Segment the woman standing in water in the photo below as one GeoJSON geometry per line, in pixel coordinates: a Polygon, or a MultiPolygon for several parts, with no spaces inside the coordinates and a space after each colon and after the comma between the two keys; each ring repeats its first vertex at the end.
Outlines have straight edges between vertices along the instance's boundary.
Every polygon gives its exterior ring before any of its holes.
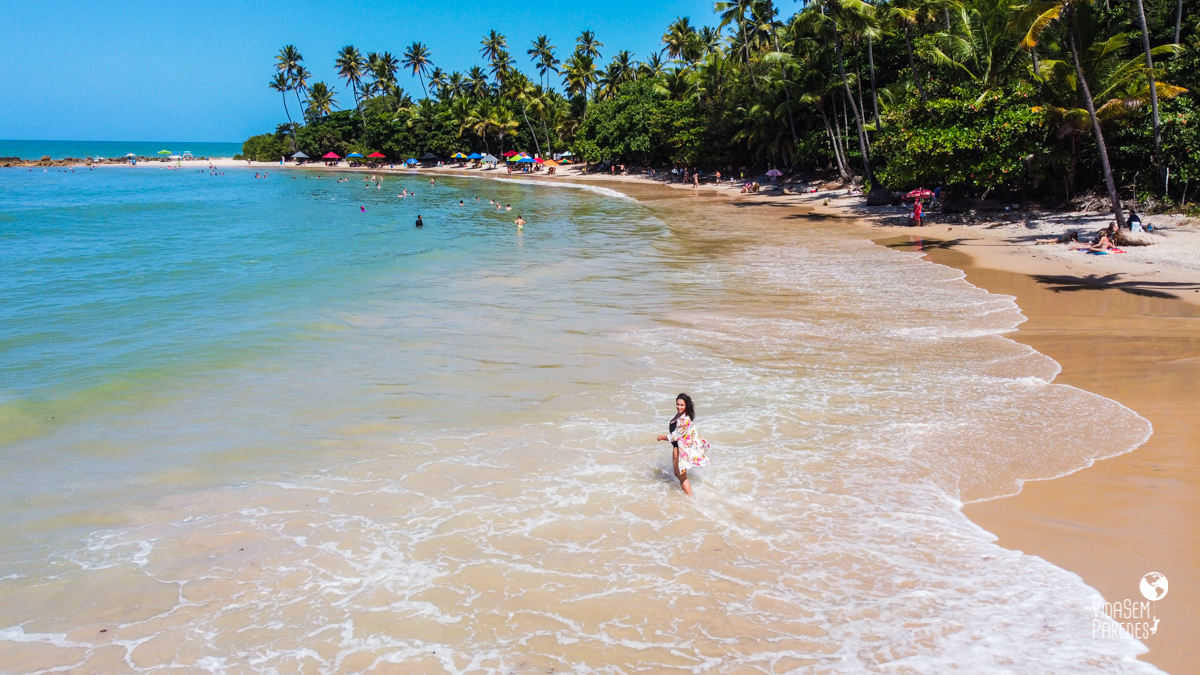
{"type": "Polygon", "coordinates": [[[669,435],[659,435],[657,441],[670,441],[673,447],[672,460],[674,474],[679,481],[682,489],[689,496],[693,495],[687,473],[688,468],[695,466],[706,466],[708,462],[707,453],[709,446],[708,442],[701,438],[694,424],[695,414],[693,401],[685,392],[677,395],[676,404],[677,413],[671,420],[669,426],[669,435]]]}

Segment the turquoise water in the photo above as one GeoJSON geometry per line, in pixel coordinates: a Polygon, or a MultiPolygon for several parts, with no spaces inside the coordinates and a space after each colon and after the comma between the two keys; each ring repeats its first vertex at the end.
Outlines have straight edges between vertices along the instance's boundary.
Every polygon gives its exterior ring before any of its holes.
{"type": "Polygon", "coordinates": [[[610,193],[492,181],[391,174],[377,190],[355,174],[184,170],[113,167],[0,173],[0,672],[361,672],[394,666],[402,672],[878,672],[1156,672],[1135,659],[1143,644],[1092,639],[1096,594],[1077,575],[1005,548],[963,516],[961,502],[1014,492],[1024,479],[1056,476],[1136,446],[1150,433],[1147,422],[1114,402],[1054,382],[1057,363],[1003,336],[1023,320],[1013,300],[971,287],[959,272],[872,244],[839,224],[679,191],[645,190],[638,203],[610,193]],[[711,466],[690,471],[697,496],[685,499],[672,476],[667,443],[657,443],[682,389],[696,396],[699,428],[713,444],[711,466]],[[522,234],[511,223],[518,213],[530,222],[522,234]],[[497,213],[490,197],[515,208],[497,213]]]}
{"type": "Polygon", "coordinates": [[[194,157],[225,158],[241,153],[241,143],[142,141],[75,141],[53,140],[0,140],[0,157],[16,157],[35,160],[48,155],[52,159],[79,158],[109,158],[122,157],[132,153],[138,156],[155,157],[160,150],[169,150],[174,153],[191,152],[194,157]]]}

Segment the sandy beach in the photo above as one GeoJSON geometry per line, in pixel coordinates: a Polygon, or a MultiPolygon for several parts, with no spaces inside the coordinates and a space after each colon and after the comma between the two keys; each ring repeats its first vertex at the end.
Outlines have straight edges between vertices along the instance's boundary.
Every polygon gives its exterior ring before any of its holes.
{"type": "MultiPolygon", "coordinates": [[[[789,226],[804,227],[807,219],[839,218],[882,246],[925,252],[931,261],[964,271],[969,282],[994,293],[1013,295],[1028,321],[1008,336],[1056,360],[1063,368],[1056,381],[1113,399],[1151,421],[1155,434],[1143,446],[1058,479],[1026,483],[1018,496],[966,505],[965,514],[998,537],[1000,545],[1037,556],[1079,575],[1111,602],[1139,599],[1138,582],[1146,572],[1160,572],[1173,581],[1170,596],[1154,607],[1162,622],[1142,658],[1171,673],[1189,672],[1200,659],[1200,650],[1190,638],[1199,625],[1193,608],[1200,604],[1200,589],[1188,578],[1200,560],[1200,530],[1189,517],[1200,505],[1200,462],[1194,454],[1200,435],[1194,414],[1200,391],[1200,227],[1177,216],[1143,217],[1157,228],[1150,246],[1125,248],[1128,253],[1098,256],[1072,251],[1062,244],[1036,245],[1033,240],[1072,231],[1093,232],[1108,224],[1104,213],[1028,213],[1016,211],[953,215],[930,214],[926,228],[907,227],[906,207],[867,207],[862,196],[831,189],[805,194],[769,192],[743,196],[735,188],[704,185],[699,190],[775,216],[789,215],[789,226]]],[[[582,181],[599,185],[638,183],[638,190],[653,189],[655,182],[632,176],[581,175],[577,169],[563,167],[555,177],[441,167],[423,173],[549,181],[582,181]]],[[[270,171],[282,168],[277,164],[216,160],[213,166],[270,171]]],[[[209,161],[182,162],[179,170],[204,170],[209,161]]],[[[141,163],[138,170],[167,169],[167,164],[141,163]]],[[[306,170],[348,170],[309,165],[306,170]]],[[[691,186],[673,185],[662,189],[691,190],[691,186]]]]}

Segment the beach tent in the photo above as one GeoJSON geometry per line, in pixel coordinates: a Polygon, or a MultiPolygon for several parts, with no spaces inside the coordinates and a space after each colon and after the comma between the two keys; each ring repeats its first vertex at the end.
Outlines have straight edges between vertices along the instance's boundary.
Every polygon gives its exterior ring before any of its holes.
{"type": "Polygon", "coordinates": [[[382,154],[378,152],[373,152],[366,157],[371,158],[385,158],[385,155],[382,154]]]}
{"type": "Polygon", "coordinates": [[[350,158],[363,158],[363,155],[360,154],[355,152],[356,153],[350,153],[345,157],[350,158]]]}
{"type": "Polygon", "coordinates": [[[569,150],[559,154],[562,157],[569,157],[574,156],[574,153],[573,153],[569,150]]]}
{"type": "Polygon", "coordinates": [[[489,153],[480,159],[482,162],[495,164],[500,160],[489,153]]]}
{"type": "Polygon", "coordinates": [[[340,159],[341,157],[332,151],[322,156],[325,159],[340,159]]]}
{"type": "Polygon", "coordinates": [[[519,163],[533,163],[536,161],[532,158],[527,156],[526,157],[522,157],[516,160],[519,163]]]}
{"type": "Polygon", "coordinates": [[[544,164],[544,160],[541,158],[539,157],[534,159],[534,161],[539,164],[544,164]]]}
{"type": "Polygon", "coordinates": [[[427,152],[427,153],[421,156],[420,161],[436,161],[441,160],[439,156],[431,152],[427,152]]]}
{"type": "Polygon", "coordinates": [[[545,160],[542,162],[544,166],[551,167],[556,167],[560,164],[554,160],[550,159],[551,160],[545,160]]]}
{"type": "Polygon", "coordinates": [[[294,159],[307,159],[310,157],[309,156],[302,152],[297,152],[291,156],[294,159]]]}
{"type": "Polygon", "coordinates": [[[476,152],[474,152],[467,156],[467,159],[478,160],[482,159],[483,157],[484,156],[476,152]]]}

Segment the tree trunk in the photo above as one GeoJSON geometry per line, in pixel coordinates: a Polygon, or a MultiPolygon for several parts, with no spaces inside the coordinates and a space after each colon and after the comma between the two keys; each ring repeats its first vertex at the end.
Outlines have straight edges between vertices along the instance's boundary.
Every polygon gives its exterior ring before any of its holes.
{"type": "Polygon", "coordinates": [[[1177,9],[1174,36],[1174,43],[1178,44],[1180,42],[1181,32],[1181,24],[1183,4],[1183,0],[1177,0],[1177,9]]]}
{"type": "Polygon", "coordinates": [[[296,151],[296,141],[294,125],[290,116],[290,113],[288,109],[286,95],[286,88],[281,94],[285,108],[285,113],[289,121],[289,130],[292,132],[291,135],[290,143],[293,153],[296,151]]]}
{"type": "Polygon", "coordinates": [[[1153,72],[1153,64],[1147,24],[1145,16],[1143,0],[1137,0],[1146,64],[1148,70],[1147,75],[1149,83],[1152,111],[1154,150],[1154,156],[1160,179],[1163,179],[1165,170],[1162,156],[1160,120],[1155,78],[1153,72]]]}
{"type": "Polygon", "coordinates": [[[853,98],[853,94],[848,83],[844,62],[840,35],[837,29],[836,18],[833,23],[834,29],[834,40],[839,72],[848,101],[855,120],[858,134],[864,172],[864,184],[873,184],[873,179],[870,164],[867,138],[860,112],[853,98]]]}
{"type": "MultiPolygon", "coordinates": [[[[789,126],[792,138],[793,146],[797,144],[798,140],[795,128],[794,115],[791,104],[790,89],[788,82],[789,73],[786,64],[781,64],[785,94],[786,100],[788,104],[788,110],[789,126]]],[[[774,46],[776,52],[780,52],[777,31],[774,24],[773,17],[774,15],[773,4],[771,0],[767,0],[767,15],[770,23],[774,46]]]]}
{"type": "Polygon", "coordinates": [[[909,27],[906,25],[904,28],[904,34],[910,67],[914,81],[918,89],[919,94],[923,104],[928,103],[922,84],[921,78],[916,67],[911,42],[909,27]]]}
{"type": "Polygon", "coordinates": [[[537,155],[541,157],[540,144],[536,136],[536,133],[528,119],[527,114],[527,106],[522,109],[523,116],[526,122],[527,126],[530,130],[532,136],[535,143],[535,148],[537,155]]]}
{"type": "Polygon", "coordinates": [[[948,34],[951,30],[951,22],[949,13],[948,8],[943,8],[946,30],[948,34]]]}
{"type": "Polygon", "coordinates": [[[1068,41],[1078,81],[1080,85],[1085,105],[1090,117],[1098,148],[1107,189],[1112,205],[1113,212],[1118,228],[1123,228],[1125,224],[1122,207],[1117,191],[1105,143],[1097,116],[1091,92],[1082,69],[1075,39],[1075,8],[1072,4],[1069,9],[1069,20],[1067,28],[1068,41]]]}
{"type": "Polygon", "coordinates": [[[816,106],[822,118],[826,132],[834,152],[835,158],[838,168],[839,174],[844,181],[850,178],[841,154],[837,141],[837,137],[831,125],[823,104],[823,97],[817,100],[816,106]]]}
{"type": "Polygon", "coordinates": [[[873,39],[868,35],[867,43],[868,45],[868,53],[870,80],[873,104],[874,116],[876,121],[877,129],[883,129],[882,121],[879,114],[879,110],[876,85],[875,70],[873,58],[873,39]]]}
{"type": "Polygon", "coordinates": [[[542,120],[544,131],[546,137],[547,149],[547,153],[552,156],[553,152],[547,123],[544,115],[542,120]]]}

